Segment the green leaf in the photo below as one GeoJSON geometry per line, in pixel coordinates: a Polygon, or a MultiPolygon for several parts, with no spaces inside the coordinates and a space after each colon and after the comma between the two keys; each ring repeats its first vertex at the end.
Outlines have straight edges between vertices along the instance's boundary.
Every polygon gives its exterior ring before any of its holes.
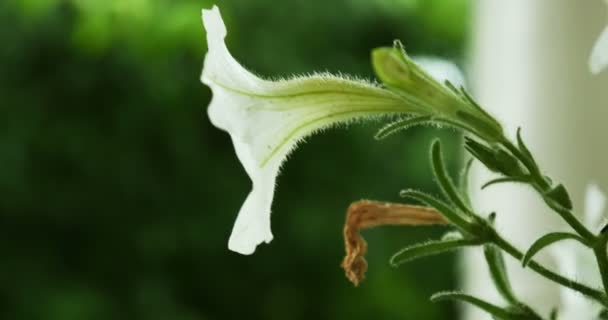
{"type": "Polygon", "coordinates": [[[534,158],[528,147],[525,144],[521,136],[521,128],[520,126],[517,130],[517,135],[516,133],[518,146],[519,149],[525,157],[527,157],[530,162],[536,165],[535,162],[534,158]]]}
{"type": "Polygon", "coordinates": [[[522,319],[515,314],[507,309],[490,303],[470,295],[465,294],[460,292],[440,292],[431,296],[430,300],[433,302],[448,300],[455,300],[464,302],[469,303],[489,313],[493,316],[499,319],[522,319]]]}
{"type": "Polygon", "coordinates": [[[469,193],[469,180],[470,172],[474,158],[470,158],[466,163],[466,164],[460,175],[459,180],[459,186],[458,188],[460,192],[463,196],[463,199],[468,207],[471,207],[471,201],[469,193]]]}
{"type": "Polygon", "coordinates": [[[488,264],[492,279],[498,291],[505,300],[512,304],[517,304],[518,302],[514,294],[508,278],[503,256],[501,251],[493,244],[486,244],[484,247],[484,255],[488,264]]]}
{"type": "Polygon", "coordinates": [[[387,125],[382,128],[375,134],[374,138],[377,140],[385,139],[389,136],[394,134],[402,130],[405,130],[414,126],[418,125],[422,125],[431,121],[433,116],[420,116],[418,117],[412,117],[398,120],[391,123],[387,125]]]}
{"type": "Polygon", "coordinates": [[[456,189],[446,171],[441,150],[441,144],[439,140],[435,140],[432,145],[431,150],[431,160],[434,172],[439,184],[440,188],[443,192],[446,197],[461,210],[466,213],[473,215],[472,211],[462,199],[458,193],[456,189]]]}
{"type": "Polygon", "coordinates": [[[527,306],[519,304],[518,305],[510,306],[506,308],[495,305],[473,296],[459,292],[442,292],[434,294],[431,298],[431,301],[434,302],[446,300],[455,300],[469,303],[491,314],[494,319],[519,320],[541,320],[543,319],[527,306]]]}
{"type": "Polygon", "coordinates": [[[470,227],[471,223],[466,220],[459,213],[452,209],[449,205],[442,201],[437,199],[432,196],[419,191],[409,189],[407,190],[402,190],[399,195],[403,197],[408,197],[413,199],[424,203],[434,208],[440,212],[448,220],[453,224],[465,230],[471,231],[470,227]]]}
{"type": "Polygon", "coordinates": [[[489,181],[483,185],[481,187],[482,190],[492,185],[496,184],[509,182],[520,183],[527,183],[531,181],[529,176],[523,176],[517,177],[513,176],[515,177],[507,177],[497,178],[489,181]]]}
{"type": "Polygon", "coordinates": [[[559,185],[553,188],[545,193],[545,196],[551,199],[563,207],[569,210],[571,210],[573,207],[571,199],[566,189],[563,185],[564,184],[559,184],[559,185]]]}
{"type": "Polygon", "coordinates": [[[584,239],[577,235],[571,233],[563,232],[555,232],[544,235],[535,241],[530,247],[524,255],[522,259],[522,264],[525,268],[530,261],[539,251],[548,246],[556,242],[569,239],[576,240],[580,242],[585,245],[587,245],[587,243],[584,239]]]}
{"type": "Polygon", "coordinates": [[[478,240],[463,238],[459,239],[432,241],[417,244],[403,248],[392,256],[389,263],[394,267],[396,267],[402,264],[419,258],[451,251],[468,246],[472,246],[481,244],[478,240]]]}

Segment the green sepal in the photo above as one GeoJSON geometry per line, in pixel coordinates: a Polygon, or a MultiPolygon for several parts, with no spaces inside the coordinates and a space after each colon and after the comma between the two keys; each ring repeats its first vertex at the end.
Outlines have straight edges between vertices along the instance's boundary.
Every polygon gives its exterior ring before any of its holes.
{"type": "Polygon", "coordinates": [[[486,141],[499,142],[503,135],[502,128],[496,120],[476,105],[471,103],[468,96],[457,90],[450,84],[443,84],[438,81],[410,58],[399,41],[395,41],[395,45],[391,47],[381,47],[372,50],[371,54],[372,66],[376,75],[384,86],[398,95],[408,104],[416,107],[423,114],[433,114],[437,119],[442,118],[452,123],[456,123],[458,127],[481,137],[486,141]]]}
{"type": "Polygon", "coordinates": [[[432,121],[432,116],[420,116],[418,117],[412,117],[398,120],[390,123],[379,130],[373,137],[377,140],[381,140],[400,131],[405,130],[414,126],[423,125],[428,123],[432,121]]]}
{"type": "Polygon", "coordinates": [[[484,244],[484,255],[488,265],[491,277],[498,291],[505,300],[511,304],[517,304],[519,303],[514,294],[508,277],[504,260],[502,253],[494,244],[484,244]]]}
{"type": "Polygon", "coordinates": [[[406,90],[413,85],[413,71],[410,62],[411,61],[400,42],[395,42],[395,46],[391,48],[389,47],[382,47],[372,50],[372,66],[377,76],[381,81],[384,84],[388,86],[406,90]]]}
{"type": "Polygon", "coordinates": [[[431,151],[431,161],[435,177],[437,178],[440,188],[446,197],[463,212],[470,215],[474,215],[472,211],[459,194],[451,179],[450,178],[444,165],[443,156],[441,150],[441,144],[439,140],[435,140],[432,144],[431,151]]]}
{"type": "Polygon", "coordinates": [[[608,318],[608,309],[603,309],[599,312],[598,317],[598,319],[607,320],[608,318]]]}
{"type": "Polygon", "coordinates": [[[545,193],[545,196],[554,201],[558,204],[567,209],[570,210],[573,208],[572,202],[570,197],[566,189],[563,185],[564,184],[560,184],[545,193]]]}
{"type": "Polygon", "coordinates": [[[465,148],[473,156],[486,166],[490,170],[495,172],[499,172],[498,166],[495,163],[496,161],[493,150],[478,142],[468,137],[465,137],[465,148]]]}
{"type": "Polygon", "coordinates": [[[457,95],[459,95],[461,94],[459,89],[447,79],[445,79],[443,84],[454,93],[457,95]]]}
{"type": "Polygon", "coordinates": [[[498,141],[502,134],[502,129],[498,123],[491,117],[486,116],[486,112],[480,112],[476,109],[471,110],[458,110],[455,112],[456,120],[462,123],[467,127],[469,131],[473,133],[487,141],[498,141]],[[475,111],[474,113],[469,111],[475,111]]]}
{"type": "Polygon", "coordinates": [[[521,128],[520,126],[517,130],[517,135],[516,133],[518,147],[521,152],[529,161],[535,165],[536,165],[536,163],[532,154],[529,149],[524,142],[521,136],[521,128]]]}
{"type": "Polygon", "coordinates": [[[491,148],[480,143],[468,137],[465,137],[465,149],[486,166],[490,170],[497,173],[500,173],[508,177],[525,176],[526,173],[520,164],[519,160],[509,153],[502,149],[497,147],[495,148],[491,148]]]}
{"type": "Polygon", "coordinates": [[[525,267],[538,252],[544,248],[556,242],[569,239],[576,240],[587,246],[587,241],[575,234],[564,232],[555,232],[553,233],[549,233],[544,235],[535,241],[525,253],[522,259],[522,266],[525,267]]]}
{"type": "Polygon", "coordinates": [[[461,238],[461,239],[430,241],[409,246],[402,249],[393,255],[390,260],[390,263],[394,268],[402,264],[419,258],[443,253],[448,252],[465,247],[479,245],[482,243],[478,240],[474,239],[461,238]]]}

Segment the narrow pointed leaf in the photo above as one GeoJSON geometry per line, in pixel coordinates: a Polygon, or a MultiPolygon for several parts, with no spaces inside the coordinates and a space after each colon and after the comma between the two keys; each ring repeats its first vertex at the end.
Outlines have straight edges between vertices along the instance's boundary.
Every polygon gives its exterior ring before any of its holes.
{"type": "Polygon", "coordinates": [[[471,207],[471,201],[469,193],[469,180],[470,172],[474,158],[470,158],[467,162],[462,172],[461,173],[459,181],[459,188],[460,192],[463,196],[463,200],[464,200],[468,207],[471,207]]]}
{"type": "Polygon", "coordinates": [[[534,157],[533,156],[529,149],[524,142],[521,136],[521,128],[517,128],[517,142],[519,150],[520,150],[525,157],[527,157],[530,162],[535,163],[534,157]]]}
{"type": "Polygon", "coordinates": [[[489,313],[498,319],[518,319],[517,315],[512,313],[508,310],[499,306],[490,303],[470,295],[458,292],[441,292],[433,295],[430,299],[433,303],[434,302],[449,300],[455,300],[465,302],[473,305],[489,313]]]}
{"type": "Polygon", "coordinates": [[[470,230],[469,225],[471,224],[467,221],[458,213],[447,204],[442,201],[422,192],[414,190],[402,190],[399,195],[403,197],[408,197],[413,199],[424,203],[436,209],[442,214],[453,224],[465,230],[470,230]]]}
{"type": "Polygon", "coordinates": [[[513,292],[511,285],[509,281],[503,256],[501,251],[493,244],[486,244],[484,247],[484,255],[488,264],[492,279],[497,289],[503,298],[511,304],[517,304],[518,302],[513,292]]]}
{"type": "Polygon", "coordinates": [[[462,190],[468,190],[469,182],[469,178],[472,165],[474,161],[474,158],[469,158],[466,162],[466,163],[461,172],[459,178],[459,188],[462,190]]]}
{"type": "Polygon", "coordinates": [[[539,251],[548,246],[558,241],[570,239],[575,240],[580,242],[584,245],[587,245],[585,240],[579,236],[571,233],[563,232],[553,232],[545,235],[536,240],[530,247],[524,255],[522,259],[522,264],[525,268],[530,261],[539,251]]]}
{"type": "Polygon", "coordinates": [[[395,267],[407,262],[423,257],[448,252],[468,246],[472,246],[481,244],[476,240],[462,238],[464,239],[457,239],[434,241],[416,244],[402,249],[391,257],[390,264],[395,267]]]}
{"type": "Polygon", "coordinates": [[[432,120],[432,116],[422,116],[418,117],[414,117],[402,119],[398,120],[387,125],[380,129],[374,136],[376,140],[381,140],[402,130],[405,130],[414,126],[421,125],[428,123],[432,120]]]}
{"type": "Polygon", "coordinates": [[[472,214],[471,210],[462,199],[458,193],[455,187],[447,173],[445,168],[439,140],[435,140],[432,145],[431,150],[431,157],[434,173],[439,183],[439,185],[445,196],[462,211],[469,214],[472,214]]]}
{"type": "Polygon", "coordinates": [[[483,185],[481,187],[482,190],[492,185],[496,184],[509,182],[520,183],[528,183],[531,179],[527,176],[522,176],[518,177],[507,177],[497,178],[489,181],[483,185]]]}

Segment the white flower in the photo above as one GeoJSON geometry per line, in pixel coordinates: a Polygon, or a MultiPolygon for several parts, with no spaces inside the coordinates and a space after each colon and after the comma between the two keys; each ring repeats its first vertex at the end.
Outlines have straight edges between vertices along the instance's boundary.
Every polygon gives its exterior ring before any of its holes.
{"type": "Polygon", "coordinates": [[[218,8],[214,6],[211,10],[202,10],[203,23],[207,34],[208,53],[205,58],[201,81],[212,89],[213,97],[208,109],[208,115],[212,123],[230,134],[236,153],[252,182],[252,190],[241,207],[228,243],[229,249],[244,254],[252,254],[258,244],[271,241],[273,237],[270,226],[270,214],[276,178],[282,163],[293,148],[306,136],[334,124],[364,117],[399,113],[422,112],[414,106],[406,105],[400,97],[371,83],[325,74],[319,74],[287,80],[271,81],[261,79],[245,69],[231,56],[224,42],[227,32],[218,8]]]}
{"type": "MultiPolygon", "coordinates": [[[[594,255],[592,250],[575,241],[563,241],[554,245],[552,252],[554,256],[562,274],[594,287],[602,283],[601,279],[594,255]]],[[[561,287],[561,296],[562,304],[558,310],[559,320],[597,319],[598,314],[603,309],[601,305],[585,297],[581,294],[565,287],[561,287]]],[[[606,202],[606,198],[598,186],[594,184],[590,184],[587,188],[585,196],[585,224],[594,234],[598,234],[605,225],[607,221],[604,212],[606,202]]]]}
{"type": "MultiPolygon", "coordinates": [[[[595,43],[592,49],[589,60],[589,69],[593,74],[597,74],[604,70],[608,63],[608,24],[603,30],[598,38],[595,43]]],[[[607,5],[608,5],[608,1],[605,1],[607,5]]]]}

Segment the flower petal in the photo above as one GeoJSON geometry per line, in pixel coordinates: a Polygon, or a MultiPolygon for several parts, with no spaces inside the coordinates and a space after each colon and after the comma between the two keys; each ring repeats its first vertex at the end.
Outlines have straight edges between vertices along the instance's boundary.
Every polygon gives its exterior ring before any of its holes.
{"type": "Polygon", "coordinates": [[[592,74],[599,74],[608,64],[608,26],[606,26],[596,41],[592,49],[589,60],[589,68],[592,74]]]}
{"type": "Polygon", "coordinates": [[[259,78],[241,66],[230,54],[224,42],[226,30],[218,8],[214,6],[211,10],[203,10],[203,22],[207,32],[208,52],[206,56],[201,81],[212,89],[213,97],[208,109],[208,115],[212,123],[230,134],[237,155],[253,183],[253,188],[240,210],[229,241],[229,249],[244,254],[252,254],[259,243],[271,241],[270,214],[275,182],[281,164],[296,144],[306,136],[337,123],[349,121],[355,118],[394,113],[410,112],[415,109],[406,107],[397,95],[369,83],[326,74],[319,74],[287,80],[270,81],[259,78]]]}
{"type": "Polygon", "coordinates": [[[275,160],[265,166],[263,170],[251,170],[257,167],[255,160],[248,151],[248,146],[237,140],[233,140],[235,150],[239,159],[254,182],[252,191],[247,197],[240,210],[234,225],[232,231],[228,244],[230,250],[243,254],[253,254],[257,245],[263,242],[269,243],[273,238],[270,226],[270,215],[271,207],[275,185],[275,180],[278,173],[280,163],[275,160]]]}
{"type": "Polygon", "coordinates": [[[606,198],[604,194],[596,184],[588,184],[585,195],[585,223],[587,227],[591,229],[592,232],[596,233],[600,231],[604,226],[606,222],[606,217],[604,213],[606,202],[606,198]]]}

